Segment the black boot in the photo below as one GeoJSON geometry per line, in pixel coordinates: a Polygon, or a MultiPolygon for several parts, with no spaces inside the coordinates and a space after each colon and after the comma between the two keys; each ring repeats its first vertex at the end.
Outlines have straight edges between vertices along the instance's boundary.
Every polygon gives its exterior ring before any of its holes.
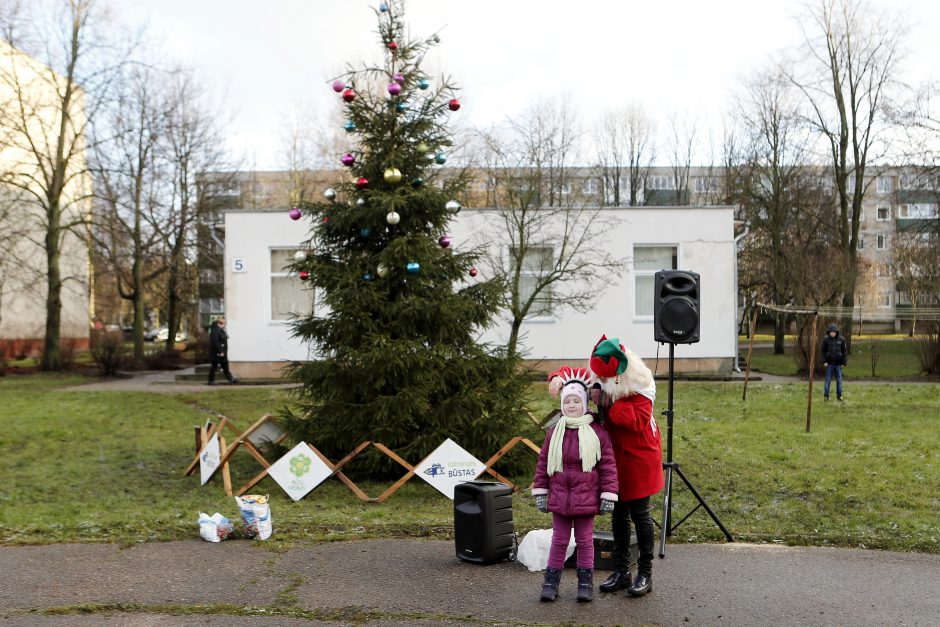
{"type": "Polygon", "coordinates": [[[603,592],[613,592],[627,588],[632,584],[632,578],[628,567],[627,569],[620,569],[613,571],[609,577],[604,582],[600,584],[599,589],[603,592]]]}
{"type": "Polygon", "coordinates": [[[579,602],[590,602],[593,598],[593,569],[585,568],[577,568],[577,575],[578,579],[577,600],[579,602]]]}
{"type": "Polygon", "coordinates": [[[645,575],[639,572],[633,583],[628,590],[628,594],[631,596],[638,597],[643,596],[652,591],[652,586],[651,575],[645,575]]]}
{"type": "Polygon", "coordinates": [[[546,570],[540,600],[543,602],[550,602],[556,599],[562,571],[559,569],[548,567],[546,570]]]}

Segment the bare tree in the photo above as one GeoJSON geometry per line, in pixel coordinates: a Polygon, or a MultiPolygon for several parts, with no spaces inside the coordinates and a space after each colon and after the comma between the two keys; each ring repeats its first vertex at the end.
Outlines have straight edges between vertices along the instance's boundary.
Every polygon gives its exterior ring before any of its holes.
{"type": "Polygon", "coordinates": [[[620,110],[610,110],[603,114],[595,130],[595,144],[597,148],[597,167],[601,176],[604,204],[614,206],[637,206],[655,155],[654,133],[655,127],[652,117],[638,104],[634,103],[620,110]]]}
{"type": "Polygon", "coordinates": [[[495,129],[481,134],[484,144],[484,169],[488,177],[490,190],[488,206],[495,208],[494,226],[480,236],[488,241],[490,269],[505,281],[511,326],[507,346],[511,354],[517,354],[524,320],[540,315],[547,315],[567,306],[581,312],[589,308],[613,270],[621,268],[623,262],[603,252],[603,243],[609,222],[594,204],[586,203],[573,166],[580,137],[573,112],[566,100],[540,102],[508,124],[506,130],[495,129]]]}
{"type": "Polygon", "coordinates": [[[131,302],[133,311],[133,359],[138,362],[144,359],[143,343],[147,286],[167,268],[159,255],[161,225],[157,223],[167,215],[162,211],[166,194],[165,165],[159,161],[158,147],[164,133],[168,114],[165,95],[159,86],[166,81],[166,74],[142,65],[132,65],[126,69],[117,85],[117,93],[97,129],[97,133],[103,139],[95,144],[92,164],[96,182],[95,224],[92,230],[98,251],[112,269],[120,297],[131,302]]]}
{"type": "Polygon", "coordinates": [[[912,322],[911,335],[916,334],[917,320],[917,307],[922,306],[940,306],[940,248],[937,244],[938,238],[936,232],[909,230],[896,234],[892,248],[892,265],[899,290],[907,294],[912,307],[912,322]]]}
{"type": "Polygon", "coordinates": [[[7,154],[18,156],[7,183],[19,191],[21,201],[33,210],[25,212],[35,226],[29,237],[45,252],[45,331],[41,365],[44,370],[55,370],[61,367],[60,346],[63,286],[77,277],[67,270],[63,272],[63,246],[79,251],[87,237],[86,228],[90,202],[90,178],[85,156],[88,125],[99,111],[113,76],[113,68],[122,58],[105,47],[110,39],[103,31],[105,19],[94,0],[58,0],[52,3],[16,4],[2,16],[3,61],[0,65],[0,92],[5,101],[0,108],[0,127],[7,154]],[[44,12],[51,5],[54,10],[50,15],[44,12]]]}
{"type": "MultiPolygon", "coordinates": [[[[832,171],[839,217],[835,232],[838,244],[850,261],[841,299],[842,305],[850,309],[854,307],[857,267],[859,227],[866,187],[866,174],[869,167],[885,149],[888,133],[886,100],[892,96],[899,76],[900,48],[905,38],[905,29],[898,20],[896,11],[878,11],[865,0],[813,0],[807,4],[803,23],[804,45],[801,63],[784,65],[784,71],[803,94],[808,108],[807,121],[821,135],[832,171]]],[[[845,321],[846,338],[850,341],[852,318],[850,314],[845,321]]]]}
{"type": "Polygon", "coordinates": [[[689,176],[696,138],[697,126],[697,120],[690,118],[687,113],[681,114],[676,110],[669,116],[669,133],[667,137],[667,154],[675,198],[674,205],[684,205],[689,203],[689,176]]]}

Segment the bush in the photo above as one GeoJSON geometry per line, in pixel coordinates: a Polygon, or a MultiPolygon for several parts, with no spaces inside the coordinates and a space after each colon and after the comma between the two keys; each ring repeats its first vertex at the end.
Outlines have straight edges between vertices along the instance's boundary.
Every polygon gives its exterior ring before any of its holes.
{"type": "Polygon", "coordinates": [[[182,360],[180,352],[174,349],[169,351],[165,350],[149,353],[145,357],[145,364],[148,369],[155,370],[168,370],[180,368],[182,360]]]}
{"type": "Polygon", "coordinates": [[[922,371],[929,374],[936,374],[940,373],[940,321],[925,321],[920,323],[918,332],[915,336],[916,343],[915,349],[922,371]]]}
{"type": "Polygon", "coordinates": [[[93,330],[91,336],[91,355],[103,376],[115,376],[121,366],[125,364],[127,355],[123,340],[123,333],[119,330],[115,331],[93,330]]]}
{"type": "Polygon", "coordinates": [[[59,351],[60,365],[62,369],[69,369],[75,365],[76,346],[77,342],[72,338],[61,339],[59,345],[59,351]]]}

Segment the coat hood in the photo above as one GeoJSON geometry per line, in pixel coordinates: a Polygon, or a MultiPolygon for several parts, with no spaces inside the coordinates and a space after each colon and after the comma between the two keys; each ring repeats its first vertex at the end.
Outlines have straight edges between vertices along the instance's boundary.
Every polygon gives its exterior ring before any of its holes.
{"type": "Polygon", "coordinates": [[[827,333],[830,332],[834,332],[839,333],[839,330],[836,324],[833,323],[828,326],[827,333]]]}

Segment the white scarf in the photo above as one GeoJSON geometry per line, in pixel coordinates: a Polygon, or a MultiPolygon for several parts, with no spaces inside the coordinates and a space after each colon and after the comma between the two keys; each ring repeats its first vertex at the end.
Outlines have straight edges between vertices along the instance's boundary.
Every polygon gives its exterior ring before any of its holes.
{"type": "Polygon", "coordinates": [[[547,458],[547,472],[549,476],[563,470],[563,442],[566,429],[578,429],[579,451],[583,472],[590,472],[600,459],[600,444],[598,436],[591,426],[594,417],[589,414],[585,414],[581,417],[575,418],[562,416],[556,425],[549,443],[547,458]]]}

